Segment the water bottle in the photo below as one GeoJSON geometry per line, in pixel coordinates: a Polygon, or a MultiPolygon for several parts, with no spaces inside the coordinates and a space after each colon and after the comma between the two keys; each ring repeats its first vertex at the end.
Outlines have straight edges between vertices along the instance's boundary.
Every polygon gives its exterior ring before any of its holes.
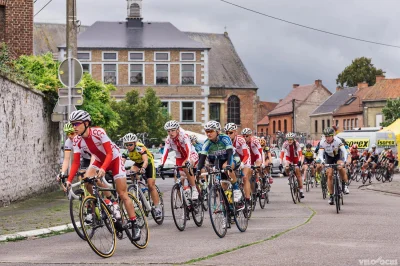
{"type": "Polygon", "coordinates": [[[146,201],[149,201],[149,196],[148,189],[146,186],[145,188],[141,188],[142,192],[145,197],[146,201]]]}
{"type": "Polygon", "coordinates": [[[225,189],[225,194],[227,198],[229,203],[233,203],[232,198],[232,190],[231,189],[227,189],[226,191],[225,189]]]}
{"type": "Polygon", "coordinates": [[[114,201],[116,202],[113,202],[113,215],[117,220],[120,219],[121,219],[120,207],[118,203],[119,202],[114,201]]]}
{"type": "Polygon", "coordinates": [[[104,201],[107,206],[111,211],[112,213],[113,211],[113,204],[111,200],[109,199],[105,199],[104,201]]]}
{"type": "Polygon", "coordinates": [[[256,184],[257,182],[257,191],[261,191],[261,185],[259,180],[257,180],[256,184]]]}
{"type": "Polygon", "coordinates": [[[184,192],[186,199],[190,199],[191,193],[191,191],[189,186],[185,186],[184,188],[184,192]]]}

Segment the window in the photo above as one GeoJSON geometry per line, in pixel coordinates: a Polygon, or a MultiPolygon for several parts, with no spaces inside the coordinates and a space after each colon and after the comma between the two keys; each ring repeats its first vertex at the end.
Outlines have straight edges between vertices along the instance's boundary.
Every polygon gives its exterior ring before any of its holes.
{"type": "Polygon", "coordinates": [[[130,85],[143,85],[143,64],[131,64],[130,67],[130,85]]]}
{"type": "Polygon", "coordinates": [[[281,131],[281,120],[279,120],[278,123],[278,131],[281,131]]]}
{"type": "Polygon", "coordinates": [[[209,105],[210,111],[210,120],[214,120],[220,122],[220,103],[210,103],[210,107],[209,105]]]}
{"type": "Polygon", "coordinates": [[[261,128],[261,135],[264,135],[263,130],[263,128],[261,128]]]}
{"type": "Polygon", "coordinates": [[[350,119],[347,119],[347,127],[345,128],[350,129],[350,119]]]}
{"type": "Polygon", "coordinates": [[[180,55],[181,56],[180,60],[183,61],[195,61],[195,52],[181,52],[180,55]]]}
{"type": "Polygon", "coordinates": [[[355,128],[356,128],[360,127],[358,125],[358,118],[355,118],[355,128]]]}
{"type": "Polygon", "coordinates": [[[322,120],[322,131],[324,131],[325,127],[325,120],[322,120]]]}
{"type": "Polygon", "coordinates": [[[117,52],[103,52],[103,60],[106,61],[117,61],[118,59],[118,57],[117,52]]]}
{"type": "Polygon", "coordinates": [[[169,52],[155,52],[155,56],[154,61],[169,61],[169,52]]]}
{"type": "Polygon", "coordinates": [[[169,83],[168,74],[168,65],[166,64],[157,64],[156,67],[156,84],[158,85],[163,84],[167,84],[169,83]]]}
{"type": "Polygon", "coordinates": [[[227,122],[230,123],[234,123],[238,125],[240,125],[240,100],[237,96],[233,95],[228,98],[228,115],[227,122]]]}
{"type": "Polygon", "coordinates": [[[287,130],[287,121],[288,120],[284,119],[284,131],[286,134],[287,130]]]}
{"type": "Polygon", "coordinates": [[[270,134],[267,132],[269,131],[267,126],[266,131],[266,135],[270,134]]]}
{"type": "Polygon", "coordinates": [[[327,127],[330,127],[330,120],[328,118],[327,123],[327,127]]]}
{"type": "Polygon", "coordinates": [[[161,105],[162,113],[167,116],[169,113],[169,102],[162,102],[161,105]]]}
{"type": "Polygon", "coordinates": [[[353,97],[349,99],[345,104],[346,105],[348,105],[352,103],[352,101],[353,103],[356,98],[357,97],[355,97],[353,97]]]}
{"type": "Polygon", "coordinates": [[[339,120],[336,120],[336,121],[335,125],[338,126],[339,124],[339,120]]]}
{"type": "Polygon", "coordinates": [[[351,119],[351,125],[350,129],[353,129],[354,127],[354,119],[351,119]]]}
{"type": "Polygon", "coordinates": [[[194,102],[182,102],[182,122],[194,122],[194,102]]]}
{"type": "Polygon", "coordinates": [[[77,55],[77,59],[80,61],[90,61],[91,59],[91,53],[89,52],[78,52],[77,55]]]}
{"type": "Polygon", "coordinates": [[[135,3],[134,3],[130,5],[130,17],[138,17],[142,16],[140,14],[140,8],[139,4],[135,3]]]}
{"type": "Polygon", "coordinates": [[[383,115],[381,114],[376,114],[376,121],[375,125],[376,127],[380,127],[382,122],[383,122],[383,115]]]}
{"type": "Polygon", "coordinates": [[[130,52],[129,55],[129,61],[144,61],[144,52],[130,52]]]}
{"type": "Polygon", "coordinates": [[[315,133],[318,133],[318,122],[319,121],[315,120],[315,133]]]}
{"type": "Polygon", "coordinates": [[[181,76],[182,80],[181,81],[182,85],[193,85],[194,83],[194,66],[193,64],[187,65],[189,64],[185,64],[181,65],[181,72],[182,70],[181,76]]]}
{"type": "Polygon", "coordinates": [[[346,121],[347,120],[343,119],[343,130],[346,130],[346,121]]]}
{"type": "Polygon", "coordinates": [[[5,13],[6,15],[5,6],[0,6],[0,26],[1,24],[0,31],[0,42],[4,42],[5,41],[5,37],[6,19],[5,13]]]}
{"type": "Polygon", "coordinates": [[[86,73],[91,74],[90,65],[91,64],[84,64],[83,62],[82,66],[83,70],[83,73],[86,73]]]}
{"type": "Polygon", "coordinates": [[[115,64],[104,64],[103,68],[104,74],[103,72],[104,79],[104,83],[108,84],[112,84],[116,85],[117,83],[117,65],[115,64]]]}
{"type": "Polygon", "coordinates": [[[273,133],[276,133],[276,121],[273,121],[273,133]]]}

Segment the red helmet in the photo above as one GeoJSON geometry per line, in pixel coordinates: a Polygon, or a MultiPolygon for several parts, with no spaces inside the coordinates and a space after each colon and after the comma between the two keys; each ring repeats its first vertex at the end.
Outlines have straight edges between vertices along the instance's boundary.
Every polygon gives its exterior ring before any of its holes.
{"type": "Polygon", "coordinates": [[[358,147],[358,145],[357,144],[353,144],[352,147],[353,149],[357,149],[358,147]]]}

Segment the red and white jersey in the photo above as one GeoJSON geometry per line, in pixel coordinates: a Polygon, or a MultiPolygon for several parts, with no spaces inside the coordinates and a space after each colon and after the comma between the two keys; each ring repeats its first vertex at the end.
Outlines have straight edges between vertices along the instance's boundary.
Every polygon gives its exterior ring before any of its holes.
{"type": "Polygon", "coordinates": [[[173,139],[168,136],[165,142],[164,153],[162,159],[161,164],[164,164],[168,156],[168,153],[171,148],[176,154],[176,158],[179,159],[189,160],[190,154],[191,156],[191,151],[192,145],[188,133],[187,135],[181,127],[179,133],[177,137],[173,139]]]}
{"type": "MultiPolygon", "coordinates": [[[[300,157],[301,153],[302,155],[301,151],[300,144],[296,142],[296,144],[294,141],[292,145],[289,145],[288,141],[285,141],[282,146],[281,154],[282,154],[286,157],[291,157],[291,153],[290,155],[291,149],[294,154],[294,157],[300,157]],[[295,144],[296,146],[294,146],[295,144]],[[296,147],[296,149],[294,148],[296,147]]],[[[281,158],[283,157],[282,155],[281,158]]]]}
{"type": "MultiPolygon", "coordinates": [[[[70,138],[66,138],[68,139],[65,141],[64,147],[64,151],[72,151],[73,149],[73,142],[70,138]]],[[[85,151],[81,154],[82,158],[90,160],[91,158],[91,154],[85,151]]]]}
{"type": "Polygon", "coordinates": [[[112,160],[120,156],[120,151],[118,147],[113,143],[112,143],[110,139],[107,135],[104,129],[96,127],[88,128],[89,134],[87,138],[84,138],[78,135],[74,137],[73,141],[73,145],[74,153],[79,153],[85,152],[90,154],[94,157],[96,161],[103,163],[106,158],[106,151],[103,144],[109,142],[111,143],[112,153],[112,160]]]}
{"type": "Polygon", "coordinates": [[[238,135],[237,135],[232,142],[235,151],[239,156],[242,162],[247,162],[248,159],[250,155],[250,150],[245,140],[242,136],[238,135]]]}
{"type": "Polygon", "coordinates": [[[192,145],[191,145],[190,160],[190,161],[195,162],[197,162],[199,160],[199,156],[195,149],[196,148],[192,145]]]}
{"type": "Polygon", "coordinates": [[[245,143],[249,146],[250,149],[250,153],[252,158],[256,158],[261,159],[263,154],[261,145],[258,138],[252,136],[249,142],[245,143]]]}

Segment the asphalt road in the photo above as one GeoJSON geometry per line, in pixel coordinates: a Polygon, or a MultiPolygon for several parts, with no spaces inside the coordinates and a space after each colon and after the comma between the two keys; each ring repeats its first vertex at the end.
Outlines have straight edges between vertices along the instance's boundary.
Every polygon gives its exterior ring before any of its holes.
{"type": "Polygon", "coordinates": [[[171,265],[191,262],[196,265],[393,265],[400,264],[400,196],[357,188],[360,183],[353,183],[350,188],[350,195],[346,195],[341,213],[337,214],[334,206],[330,206],[322,197],[319,188],[311,190],[301,204],[293,204],[285,178],[275,178],[271,194],[271,203],[262,211],[258,205],[245,233],[240,233],[234,225],[229,229],[225,238],[221,239],[214,233],[207,212],[203,226],[199,229],[190,219],[184,232],[177,231],[171,216],[169,198],[173,179],[162,180],[158,181],[164,194],[167,216],[162,226],[158,226],[153,221],[149,221],[150,229],[150,245],[144,250],[138,250],[126,240],[118,241],[115,255],[108,259],[99,258],[90,248],[87,243],[79,239],[75,233],[71,233],[45,238],[0,244],[0,265],[75,265],[79,264],[94,265],[127,264],[131,265],[148,264],[171,265]]]}

